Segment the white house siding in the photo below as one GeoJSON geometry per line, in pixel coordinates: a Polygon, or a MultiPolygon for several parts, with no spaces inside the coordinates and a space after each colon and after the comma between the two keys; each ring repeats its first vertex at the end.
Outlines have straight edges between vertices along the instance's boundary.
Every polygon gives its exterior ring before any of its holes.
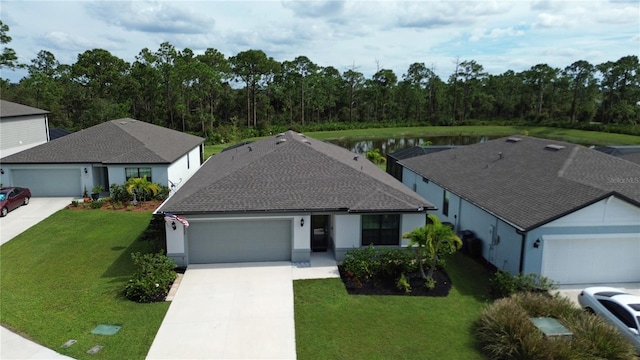
{"type": "Polygon", "coordinates": [[[516,274],[520,271],[520,256],[522,244],[522,235],[518,234],[515,228],[502,220],[482,209],[462,199],[460,203],[459,230],[471,230],[482,243],[482,256],[489,262],[501,270],[516,274]]]}
{"type": "Polygon", "coordinates": [[[438,207],[437,211],[429,212],[434,214],[443,222],[448,222],[454,225],[456,231],[469,230],[473,231],[482,242],[482,256],[488,261],[499,269],[515,274],[520,271],[520,250],[522,246],[522,236],[516,232],[516,228],[505,222],[488,212],[465,200],[453,193],[449,192],[449,203],[447,215],[443,214],[444,189],[439,185],[426,179],[410,170],[403,168],[403,183],[410,188],[414,189],[417,193],[438,207]]]}
{"type": "MultiPolygon", "coordinates": [[[[401,234],[407,233],[417,228],[425,226],[426,220],[426,215],[423,213],[417,213],[413,214],[403,214],[401,217],[401,234]]],[[[407,246],[410,240],[407,239],[401,239],[401,246],[407,246]]]]}
{"type": "Polygon", "coordinates": [[[342,261],[346,252],[354,248],[359,248],[361,241],[361,222],[360,215],[356,214],[346,214],[344,215],[335,215],[335,224],[334,222],[335,231],[334,244],[335,242],[334,254],[337,260],[342,261]]]}
{"type": "Polygon", "coordinates": [[[170,188],[172,183],[176,185],[173,190],[177,190],[182,185],[193,175],[195,174],[200,167],[200,147],[196,147],[167,167],[167,181],[161,184],[165,184],[170,188]]]}
{"type": "MultiPolygon", "coordinates": [[[[565,239],[569,240],[582,238],[587,247],[592,239],[596,239],[608,245],[598,251],[592,246],[590,251],[597,251],[595,260],[600,260],[599,265],[593,264],[593,266],[602,269],[609,267],[619,268],[624,265],[625,261],[623,257],[628,255],[636,259],[636,263],[640,264],[640,208],[633,205],[621,199],[612,196],[542,226],[527,233],[523,268],[525,272],[533,272],[538,273],[543,271],[543,255],[550,253],[545,251],[545,244],[547,240],[554,241],[565,239]],[[623,245],[623,253],[612,259],[606,253],[608,247],[612,255],[623,245]],[[537,240],[541,240],[538,249],[532,246],[537,240]],[[611,261],[607,265],[603,261],[611,261]],[[627,239],[636,239],[631,242],[627,239]]],[[[638,272],[636,281],[640,281],[640,272],[638,272]]],[[[573,254],[567,254],[570,258],[573,254]]],[[[547,259],[547,268],[549,267],[547,259]]]]}
{"type": "Polygon", "coordinates": [[[30,148],[47,142],[49,138],[48,131],[47,115],[34,115],[32,116],[10,117],[1,118],[0,123],[0,157],[7,156],[30,148]]]}

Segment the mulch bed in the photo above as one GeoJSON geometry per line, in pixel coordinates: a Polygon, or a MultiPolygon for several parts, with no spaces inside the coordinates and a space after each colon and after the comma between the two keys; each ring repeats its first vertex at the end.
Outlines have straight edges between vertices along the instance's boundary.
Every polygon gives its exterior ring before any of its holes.
{"type": "MultiPolygon", "coordinates": [[[[105,201],[100,209],[102,210],[115,211],[145,212],[153,211],[159,207],[162,202],[158,200],[149,200],[145,201],[139,201],[137,205],[128,207],[129,203],[118,204],[113,206],[110,201],[105,201]]],[[[81,199],[78,206],[68,205],[67,208],[73,210],[96,210],[91,207],[91,202],[84,203],[81,199]]]]}
{"type": "Polygon", "coordinates": [[[342,280],[348,293],[352,295],[385,295],[408,296],[419,296],[446,297],[451,289],[452,283],[447,273],[443,270],[435,270],[433,277],[436,282],[435,288],[430,290],[424,286],[425,282],[418,272],[410,273],[406,275],[411,287],[411,293],[406,293],[396,287],[395,280],[384,281],[380,280],[376,281],[372,280],[360,282],[346,275],[343,266],[339,265],[338,268],[342,280]]]}

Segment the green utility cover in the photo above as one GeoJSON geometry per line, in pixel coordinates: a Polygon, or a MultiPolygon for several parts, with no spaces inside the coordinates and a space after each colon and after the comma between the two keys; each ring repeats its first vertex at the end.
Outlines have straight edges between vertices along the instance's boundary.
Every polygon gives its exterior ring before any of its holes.
{"type": "Polygon", "coordinates": [[[536,327],[542,331],[546,336],[551,337],[570,337],[574,334],[554,318],[548,317],[539,317],[537,318],[532,318],[530,319],[536,327]]]}
{"type": "Polygon", "coordinates": [[[115,325],[99,324],[96,328],[91,331],[92,334],[105,335],[113,335],[117,333],[120,330],[121,326],[115,325]]]}

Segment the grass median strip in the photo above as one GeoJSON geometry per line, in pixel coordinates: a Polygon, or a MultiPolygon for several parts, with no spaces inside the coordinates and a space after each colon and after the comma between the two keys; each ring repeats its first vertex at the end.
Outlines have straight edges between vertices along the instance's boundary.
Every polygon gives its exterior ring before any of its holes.
{"type": "Polygon", "coordinates": [[[4,245],[0,250],[0,274],[2,281],[0,322],[9,328],[49,348],[77,359],[94,358],[85,351],[98,342],[105,347],[100,351],[101,357],[117,359],[144,359],[170,303],[139,304],[125,299],[121,292],[133,272],[130,252],[147,251],[147,244],[136,240],[147,226],[151,216],[149,212],[120,212],[100,210],[86,211],[61,210],[4,245]],[[115,335],[106,337],[90,333],[97,324],[122,324],[122,329],[115,335]],[[70,339],[76,339],[76,345],[65,348],[59,347],[70,339]]]}

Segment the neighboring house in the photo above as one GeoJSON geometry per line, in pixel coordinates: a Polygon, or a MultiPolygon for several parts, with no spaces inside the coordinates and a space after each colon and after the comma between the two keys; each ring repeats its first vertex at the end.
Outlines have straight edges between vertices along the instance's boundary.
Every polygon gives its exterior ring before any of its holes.
{"type": "Polygon", "coordinates": [[[0,158],[22,151],[49,141],[48,115],[48,111],[31,107],[8,101],[0,100],[0,158]]]}
{"type": "Polygon", "coordinates": [[[222,152],[209,158],[197,173],[162,205],[155,213],[170,213],[188,221],[189,226],[185,227],[180,221],[167,221],[166,226],[167,255],[181,266],[198,263],[269,261],[309,262],[311,251],[332,251],[337,260],[343,259],[346,251],[370,244],[397,247],[407,245],[407,241],[400,238],[402,234],[424,225],[426,220],[425,211],[435,207],[366,159],[339,146],[315,140],[294,132],[287,132],[222,152]]]}
{"type": "Polygon", "coordinates": [[[593,148],[598,151],[630,161],[640,165],[640,146],[636,145],[629,145],[625,146],[601,146],[593,148]]]}
{"type": "Polygon", "coordinates": [[[515,136],[402,160],[404,184],[440,207],[436,213],[441,220],[452,223],[458,231],[472,230],[482,242],[482,256],[497,268],[512,273],[539,273],[561,284],[640,282],[640,165],[575,144],[522,136],[515,136]]]}
{"type": "Polygon", "coordinates": [[[430,145],[428,146],[416,146],[396,151],[386,155],[386,171],[401,182],[402,180],[402,173],[403,167],[397,162],[401,160],[418,156],[451,149],[458,147],[453,145],[430,145]]]}
{"type": "Polygon", "coordinates": [[[132,119],[126,118],[106,122],[62,137],[2,159],[1,182],[6,186],[30,187],[33,196],[82,196],[85,189],[90,193],[94,185],[103,185],[106,191],[111,184],[124,184],[129,178],[146,176],[149,181],[172,187],[179,186],[198,170],[203,160],[203,138],[132,119]]]}

